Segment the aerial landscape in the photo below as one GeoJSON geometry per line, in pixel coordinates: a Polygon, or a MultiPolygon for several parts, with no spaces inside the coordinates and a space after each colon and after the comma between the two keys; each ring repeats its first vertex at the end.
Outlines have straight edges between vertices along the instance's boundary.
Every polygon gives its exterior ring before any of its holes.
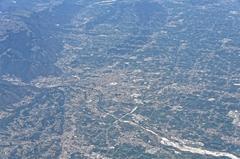
{"type": "Polygon", "coordinates": [[[0,0],[0,159],[240,159],[240,0],[235,0],[0,0]]]}

